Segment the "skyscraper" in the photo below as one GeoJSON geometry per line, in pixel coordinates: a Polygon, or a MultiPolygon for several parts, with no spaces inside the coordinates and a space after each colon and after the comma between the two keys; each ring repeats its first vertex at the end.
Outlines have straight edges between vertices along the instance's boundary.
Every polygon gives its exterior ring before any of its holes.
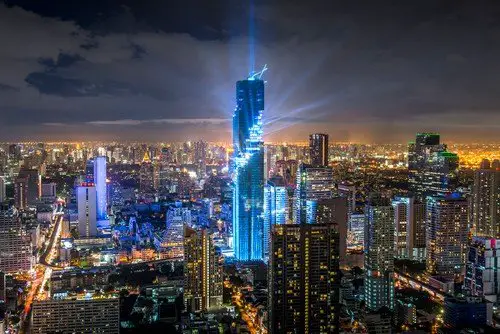
{"type": "Polygon", "coordinates": [[[206,229],[198,230],[185,226],[184,231],[184,299],[187,310],[191,312],[195,312],[202,311],[222,306],[223,290],[223,274],[222,257],[216,249],[210,235],[206,229]]]}
{"type": "Polygon", "coordinates": [[[395,257],[418,260],[425,260],[425,206],[423,203],[416,201],[414,197],[397,197],[391,202],[394,208],[395,240],[395,257]]]}
{"type": "Polygon", "coordinates": [[[500,238],[500,169],[496,168],[499,165],[497,159],[492,166],[488,160],[483,160],[479,169],[474,172],[474,181],[471,199],[472,226],[474,230],[475,235],[494,238],[500,238]]]}
{"type": "Polygon", "coordinates": [[[39,200],[41,193],[41,177],[36,169],[32,169],[22,168],[19,172],[18,176],[15,181],[15,200],[16,206],[20,209],[25,209],[29,205],[35,204],[39,200]]]}
{"type": "Polygon", "coordinates": [[[365,243],[364,250],[365,254],[364,258],[365,262],[365,301],[369,310],[376,311],[384,306],[394,310],[394,209],[389,200],[372,194],[365,210],[366,218],[364,241],[365,243]]]}
{"type": "Polygon", "coordinates": [[[268,303],[269,315],[269,333],[337,333],[340,308],[339,297],[340,284],[339,269],[339,235],[335,224],[288,224],[272,226],[270,258],[269,263],[269,299],[268,303]]]}
{"type": "Polygon", "coordinates": [[[234,250],[236,259],[243,261],[264,259],[264,227],[262,214],[263,210],[264,182],[264,155],[262,114],[264,109],[264,82],[259,75],[252,75],[247,79],[236,82],[236,99],[237,105],[233,117],[233,158],[234,162],[233,171],[234,184],[233,205],[233,220],[234,250]]]}
{"type": "Polygon", "coordinates": [[[269,251],[269,240],[271,227],[276,224],[284,224],[288,222],[289,212],[288,192],[287,191],[283,177],[272,177],[266,184],[264,191],[264,254],[267,258],[269,251]]]}
{"type": "Polygon", "coordinates": [[[471,244],[469,245],[466,266],[466,270],[464,282],[464,289],[467,295],[483,297],[493,303],[497,302],[500,291],[500,274],[497,268],[500,268],[500,240],[483,237],[473,237],[471,244]]]}
{"type": "Polygon", "coordinates": [[[9,208],[8,205],[0,204],[0,271],[7,273],[12,273],[20,271],[27,271],[31,270],[34,263],[34,259],[32,249],[31,238],[22,227],[22,223],[17,208],[9,208]]]}
{"type": "Polygon", "coordinates": [[[91,183],[84,183],[76,188],[77,195],[78,217],[78,225],[79,237],[84,238],[93,237],[97,235],[97,200],[96,187],[91,183]]]}
{"type": "Polygon", "coordinates": [[[334,224],[336,227],[339,234],[339,251],[340,263],[343,264],[346,258],[347,242],[348,209],[347,199],[343,197],[336,197],[329,199],[321,199],[316,201],[314,217],[315,216],[314,224],[334,224]]]}
{"type": "Polygon", "coordinates": [[[102,220],[107,219],[107,187],[106,156],[99,156],[94,159],[94,175],[93,175],[96,192],[97,200],[97,219],[102,220]]]}
{"type": "Polygon", "coordinates": [[[322,199],[329,199],[333,197],[334,182],[333,177],[333,171],[331,167],[315,167],[301,163],[297,175],[297,186],[295,192],[295,196],[293,219],[295,223],[312,223],[314,220],[314,214],[316,201],[322,199]]]}
{"type": "Polygon", "coordinates": [[[0,203],[6,200],[6,189],[5,178],[2,176],[0,176],[0,203]]]}
{"type": "Polygon", "coordinates": [[[429,133],[418,133],[415,142],[410,143],[408,153],[409,187],[411,192],[420,200],[424,200],[426,196],[435,196],[444,195],[453,191],[456,187],[458,176],[458,155],[448,152],[445,144],[441,144],[439,134],[429,133]]]}
{"type": "Polygon", "coordinates": [[[468,204],[466,200],[455,194],[445,196],[429,197],[427,201],[426,212],[427,216],[426,237],[426,249],[427,253],[426,266],[426,270],[430,275],[449,276],[461,273],[465,262],[465,256],[468,232],[468,204]]]}
{"type": "Polygon", "coordinates": [[[323,134],[317,133],[315,134],[311,134],[309,138],[310,161],[311,165],[316,166],[321,166],[325,167],[328,166],[328,134],[323,134]]]}

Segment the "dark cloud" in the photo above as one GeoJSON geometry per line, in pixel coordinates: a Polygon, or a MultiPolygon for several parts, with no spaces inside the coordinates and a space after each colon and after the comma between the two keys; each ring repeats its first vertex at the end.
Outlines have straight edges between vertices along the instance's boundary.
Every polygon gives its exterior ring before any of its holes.
{"type": "Polygon", "coordinates": [[[146,137],[150,140],[179,140],[201,135],[209,139],[229,139],[230,125],[216,120],[230,119],[234,104],[234,82],[247,74],[252,65],[268,64],[265,115],[267,139],[274,140],[304,139],[312,131],[328,132],[336,140],[405,141],[418,131],[440,131],[450,140],[497,140],[500,98],[500,3],[492,1],[480,2],[432,1],[333,1],[265,0],[243,1],[160,0],[136,1],[89,0],[79,7],[72,2],[30,1],[16,0],[0,6],[0,37],[5,45],[0,51],[0,104],[8,119],[0,130],[5,139],[54,136],[56,123],[60,125],[56,135],[85,139],[87,133],[100,138],[116,137],[134,139],[146,137]],[[160,120],[213,120],[202,122],[160,120]]]}

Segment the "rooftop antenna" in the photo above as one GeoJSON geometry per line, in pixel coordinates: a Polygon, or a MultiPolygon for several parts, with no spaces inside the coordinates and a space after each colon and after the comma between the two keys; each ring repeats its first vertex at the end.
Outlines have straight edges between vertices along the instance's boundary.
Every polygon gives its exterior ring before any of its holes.
{"type": "Polygon", "coordinates": [[[254,80],[258,79],[261,80],[264,73],[264,72],[268,70],[267,64],[265,64],[261,71],[255,72],[250,74],[248,80],[254,80]]]}

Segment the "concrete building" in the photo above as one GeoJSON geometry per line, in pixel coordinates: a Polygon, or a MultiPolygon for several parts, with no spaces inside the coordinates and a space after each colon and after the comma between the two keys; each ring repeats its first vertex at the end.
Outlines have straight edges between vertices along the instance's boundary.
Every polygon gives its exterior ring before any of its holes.
{"type": "Polygon", "coordinates": [[[28,271],[32,269],[34,263],[33,250],[30,236],[22,227],[22,223],[17,209],[13,208],[8,208],[5,204],[0,207],[0,271],[7,273],[13,273],[21,271],[28,271]]]}
{"type": "Polygon", "coordinates": [[[76,188],[77,195],[78,217],[78,229],[80,238],[86,238],[95,237],[97,234],[97,197],[95,185],[91,183],[84,183],[76,188]]]}
{"type": "Polygon", "coordinates": [[[478,236],[493,238],[500,238],[500,168],[498,160],[494,161],[492,166],[489,161],[485,159],[481,164],[480,169],[476,170],[474,174],[474,182],[472,190],[471,203],[471,217],[474,234],[478,236]]]}

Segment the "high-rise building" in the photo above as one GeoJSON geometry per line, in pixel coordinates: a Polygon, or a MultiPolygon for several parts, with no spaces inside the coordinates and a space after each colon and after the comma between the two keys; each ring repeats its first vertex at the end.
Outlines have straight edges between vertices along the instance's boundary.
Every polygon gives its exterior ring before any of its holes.
{"type": "Polygon", "coordinates": [[[310,161],[310,165],[318,167],[320,166],[324,167],[328,166],[328,160],[329,156],[328,147],[328,134],[323,134],[318,133],[314,134],[311,134],[309,138],[310,161]]]}
{"type": "Polygon", "coordinates": [[[466,262],[466,270],[464,282],[464,289],[467,295],[483,297],[491,302],[496,303],[500,294],[500,274],[497,268],[500,268],[500,239],[493,239],[482,237],[473,237],[472,241],[468,248],[468,254],[466,262]]]}
{"type": "MultiPolygon", "coordinates": [[[[474,172],[474,181],[471,199],[471,209],[472,227],[475,235],[494,238],[500,238],[500,168],[493,168],[488,160],[483,160],[479,169],[474,172]]],[[[498,160],[493,163],[495,167],[499,165],[498,160]]]]}
{"type": "Polygon", "coordinates": [[[364,248],[365,274],[365,299],[368,310],[376,311],[385,306],[392,310],[394,307],[394,218],[394,209],[389,200],[372,194],[365,209],[366,219],[364,240],[365,244],[364,248]]]}
{"type": "Polygon", "coordinates": [[[90,183],[94,183],[94,160],[89,160],[86,162],[85,171],[85,182],[90,183]]]}
{"type": "Polygon", "coordinates": [[[293,219],[295,223],[312,223],[314,220],[314,207],[317,200],[324,199],[329,199],[333,197],[334,184],[332,167],[315,167],[305,164],[301,164],[297,173],[297,186],[295,191],[293,219]]]}
{"type": "Polygon", "coordinates": [[[466,200],[456,194],[445,196],[429,197],[427,201],[426,210],[427,217],[426,232],[426,270],[430,275],[443,276],[451,276],[461,273],[464,267],[468,232],[468,204],[466,200]]]}
{"type": "Polygon", "coordinates": [[[107,181],[106,160],[106,156],[99,156],[94,158],[94,175],[93,175],[96,192],[97,200],[97,220],[103,220],[107,219],[107,181]]]}
{"type": "Polygon", "coordinates": [[[286,224],[272,226],[269,266],[269,299],[268,303],[269,315],[269,333],[337,333],[339,329],[339,316],[340,308],[339,295],[340,287],[339,264],[339,234],[335,224],[286,224]]]}
{"type": "Polygon", "coordinates": [[[343,264],[346,258],[347,242],[348,209],[347,199],[343,197],[336,197],[329,199],[321,199],[316,201],[314,217],[315,216],[314,224],[334,224],[336,227],[339,234],[339,249],[340,263],[343,264]]]}
{"type": "Polygon", "coordinates": [[[21,271],[28,271],[32,269],[34,261],[32,250],[31,237],[22,227],[22,221],[16,208],[10,208],[6,205],[2,204],[0,207],[0,271],[7,273],[13,273],[21,271]]]}
{"type": "Polygon", "coordinates": [[[97,234],[97,191],[95,186],[91,183],[84,183],[76,188],[77,203],[78,211],[78,229],[80,238],[84,238],[95,237],[97,234]]]}
{"type": "Polygon", "coordinates": [[[238,81],[236,87],[236,99],[237,105],[233,117],[233,159],[234,163],[233,170],[234,185],[233,202],[233,219],[234,251],[236,259],[243,261],[264,259],[264,226],[263,222],[264,168],[263,123],[262,119],[264,107],[264,82],[259,75],[253,75],[246,80],[238,81]]]}
{"type": "Polygon", "coordinates": [[[274,177],[268,180],[264,189],[264,255],[267,257],[269,253],[269,242],[271,227],[277,224],[285,224],[288,222],[289,212],[288,192],[287,191],[283,177],[274,177]]]}
{"type": "Polygon", "coordinates": [[[41,194],[41,177],[36,169],[30,169],[22,168],[19,173],[15,181],[15,203],[17,208],[21,209],[25,209],[28,205],[32,205],[36,203],[39,199],[41,194]]]}
{"type": "Polygon", "coordinates": [[[141,193],[152,193],[156,191],[159,187],[159,170],[155,162],[146,161],[141,164],[139,179],[139,188],[141,193]]]}
{"type": "Polygon", "coordinates": [[[423,203],[416,201],[414,197],[397,197],[391,202],[394,208],[395,228],[395,255],[397,258],[401,258],[417,260],[425,260],[425,206],[423,203]]]}
{"type": "Polygon", "coordinates": [[[177,202],[174,206],[168,209],[166,217],[166,229],[164,233],[161,246],[165,250],[167,258],[182,259],[184,255],[184,226],[191,226],[192,223],[191,212],[189,208],[183,207],[181,202],[177,202]]]}
{"type": "Polygon", "coordinates": [[[459,160],[456,154],[448,152],[445,144],[441,144],[439,134],[429,133],[417,133],[416,141],[409,144],[408,156],[409,186],[411,192],[420,200],[424,200],[426,196],[435,196],[444,195],[454,191],[457,185],[458,175],[458,166],[459,160]]]}
{"type": "Polygon", "coordinates": [[[55,200],[57,196],[56,191],[56,183],[52,182],[50,183],[43,183],[42,185],[42,189],[41,198],[45,200],[50,200],[54,201],[55,200]]]}
{"type": "Polygon", "coordinates": [[[223,259],[220,253],[216,249],[213,243],[211,236],[206,229],[198,230],[185,226],[184,231],[184,299],[187,310],[193,312],[204,311],[222,306],[223,292],[223,259]]]}
{"type": "Polygon", "coordinates": [[[0,203],[6,200],[6,187],[5,178],[2,176],[0,176],[0,203]]]}
{"type": "Polygon", "coordinates": [[[56,333],[89,333],[118,334],[120,330],[119,317],[120,313],[119,306],[119,298],[101,298],[73,298],[55,299],[39,301],[34,301],[31,320],[31,333],[43,334],[56,333]]]}

